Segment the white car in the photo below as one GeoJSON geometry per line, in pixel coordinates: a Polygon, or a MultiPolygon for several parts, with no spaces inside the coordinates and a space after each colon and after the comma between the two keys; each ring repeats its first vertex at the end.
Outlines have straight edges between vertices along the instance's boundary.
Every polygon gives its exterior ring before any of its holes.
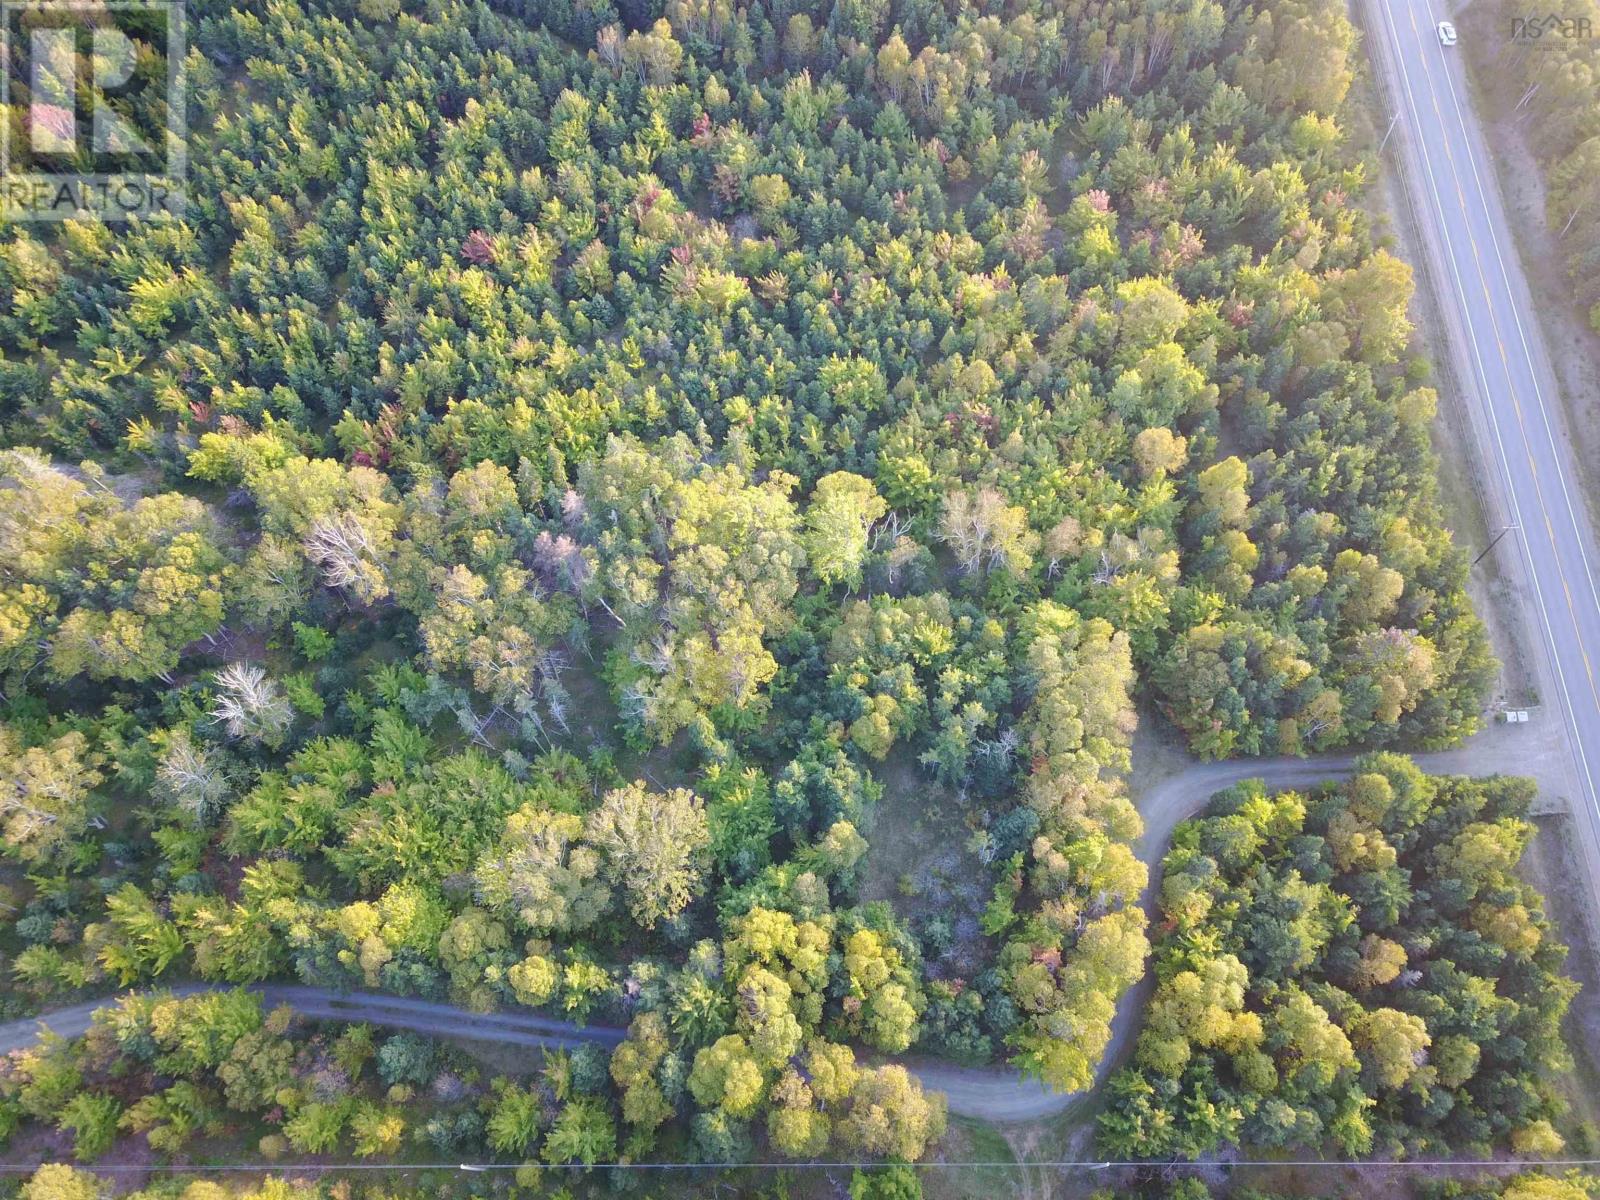
{"type": "Polygon", "coordinates": [[[1449,21],[1440,21],[1436,27],[1440,44],[1447,47],[1456,45],[1457,39],[1457,33],[1453,24],[1449,21]]]}

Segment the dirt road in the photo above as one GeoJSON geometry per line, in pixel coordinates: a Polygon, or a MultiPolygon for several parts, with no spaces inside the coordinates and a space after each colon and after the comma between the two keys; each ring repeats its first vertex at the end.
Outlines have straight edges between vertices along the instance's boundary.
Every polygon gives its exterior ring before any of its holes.
{"type": "MultiPolygon", "coordinates": [[[[297,985],[260,985],[253,988],[270,1007],[286,1005],[307,1018],[362,1022],[437,1036],[528,1046],[573,1046],[587,1042],[613,1046],[623,1040],[623,1030],[608,1026],[582,1026],[529,1013],[476,1014],[445,1004],[368,992],[343,993],[297,985]]],[[[1159,866],[1176,825],[1201,810],[1212,794],[1244,779],[1260,778],[1272,789],[1299,787],[1349,774],[1355,754],[1313,758],[1195,763],[1149,787],[1139,799],[1146,827],[1136,851],[1152,867],[1151,883],[1141,901],[1150,913],[1159,880],[1159,866]]],[[[945,1093],[952,1113],[998,1123],[1027,1122],[1055,1116],[1080,1101],[1081,1095],[1060,1094],[1003,1068],[966,1068],[921,1060],[907,1062],[926,1087],[945,1093]]],[[[1497,727],[1456,750],[1413,757],[1429,773],[1488,774],[1497,763],[1529,758],[1516,737],[1528,729],[1520,726],[1508,737],[1508,727],[1497,727]]],[[[66,1038],[80,1036],[88,1029],[93,1012],[107,1002],[95,999],[64,1007],[37,1017],[0,1024],[0,1054],[27,1047],[38,1038],[41,1025],[66,1038]]],[[[1101,1068],[1101,1078],[1127,1056],[1149,985],[1141,984],[1124,997],[1114,1021],[1112,1039],[1101,1068]]],[[[208,984],[180,984],[167,989],[182,996],[208,990],[208,984]]]]}

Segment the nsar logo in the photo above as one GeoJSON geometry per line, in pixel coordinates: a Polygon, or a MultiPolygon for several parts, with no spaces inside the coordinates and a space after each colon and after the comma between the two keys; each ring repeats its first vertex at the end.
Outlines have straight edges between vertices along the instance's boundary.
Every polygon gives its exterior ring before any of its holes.
{"type": "Polygon", "coordinates": [[[1578,40],[1592,38],[1594,32],[1591,18],[1584,16],[1571,16],[1552,13],[1544,16],[1514,17],[1511,23],[1511,36],[1513,41],[1534,42],[1547,38],[1565,40],[1578,40]]]}

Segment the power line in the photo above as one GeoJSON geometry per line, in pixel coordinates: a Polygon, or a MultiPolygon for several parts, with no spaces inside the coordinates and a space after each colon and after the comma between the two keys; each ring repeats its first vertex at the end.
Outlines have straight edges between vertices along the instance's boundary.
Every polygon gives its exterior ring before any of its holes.
{"type": "MultiPolygon", "coordinates": [[[[133,1163],[85,1164],[80,1168],[91,1173],[165,1173],[170,1174],[327,1172],[352,1171],[401,1173],[411,1171],[507,1172],[528,1169],[543,1171],[601,1171],[624,1170],[665,1172],[707,1169],[746,1170],[813,1170],[875,1168],[887,1165],[881,1160],[847,1161],[778,1161],[746,1162],[644,1162],[551,1163],[457,1162],[405,1163],[346,1162],[167,1164],[133,1163]]],[[[944,1160],[897,1164],[921,1170],[1056,1168],[1100,1171],[1131,1169],[1224,1170],[1266,1168],[1341,1170],[1460,1170],[1598,1167],[1600,1158],[1565,1158],[1561,1159],[1410,1159],[1342,1160],[1247,1159],[1200,1161],[1110,1160],[944,1160]]],[[[46,1163],[0,1165],[0,1174],[27,1173],[46,1163]]]]}

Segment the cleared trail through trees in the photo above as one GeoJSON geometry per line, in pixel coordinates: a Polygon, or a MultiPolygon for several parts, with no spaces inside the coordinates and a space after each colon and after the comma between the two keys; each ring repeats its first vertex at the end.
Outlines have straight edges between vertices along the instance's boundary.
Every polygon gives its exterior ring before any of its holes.
{"type": "MultiPolygon", "coordinates": [[[[576,1024],[530,1013],[476,1013],[447,1004],[362,991],[344,992],[298,985],[251,985],[269,1008],[285,1005],[306,1018],[358,1022],[435,1036],[536,1047],[574,1047],[588,1042],[614,1047],[624,1039],[625,1031],[613,1026],[576,1024]]],[[[1274,790],[1304,786],[1349,775],[1359,755],[1343,754],[1301,759],[1234,760],[1193,764],[1147,789],[1138,799],[1146,830],[1136,846],[1140,858],[1151,866],[1151,878],[1141,902],[1151,916],[1163,858],[1177,824],[1201,811],[1214,793],[1247,779],[1259,779],[1274,790]]],[[[951,1114],[1000,1123],[1036,1121],[1060,1114],[1074,1105],[1083,1093],[1056,1093],[1003,1067],[971,1068],[920,1060],[906,1063],[926,1088],[946,1094],[951,1114]]],[[[66,1039],[82,1035],[88,1030],[94,1012],[109,1002],[104,998],[76,1003],[37,1016],[0,1024],[0,1054],[32,1046],[44,1028],[66,1039]]],[[[1438,774],[1489,774],[1486,760],[1506,761],[1490,743],[1500,740],[1493,729],[1455,750],[1411,756],[1423,771],[1438,774]]],[[[1136,1031],[1147,993],[1148,978],[1124,995],[1113,1023],[1112,1039],[1100,1067],[1100,1078],[1121,1061],[1136,1031]]],[[[188,983],[161,989],[179,995],[228,989],[227,985],[188,983]]]]}

